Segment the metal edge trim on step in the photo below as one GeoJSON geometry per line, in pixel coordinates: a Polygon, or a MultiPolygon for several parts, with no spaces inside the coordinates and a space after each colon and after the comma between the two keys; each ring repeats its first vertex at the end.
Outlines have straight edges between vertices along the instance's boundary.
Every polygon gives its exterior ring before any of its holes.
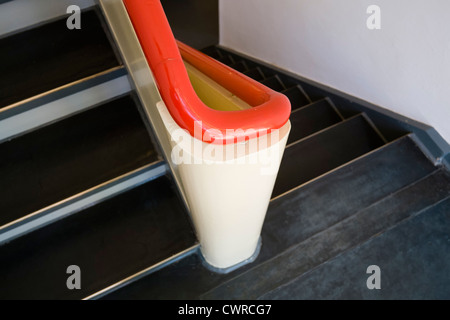
{"type": "Polygon", "coordinates": [[[383,145],[373,150],[351,160],[337,167],[318,176],[306,182],[301,184],[274,197],[270,201],[270,202],[274,201],[282,197],[303,187],[318,180],[323,178],[328,175],[345,167],[372,155],[379,152],[385,148],[395,144],[404,139],[409,138],[411,139],[411,136],[415,134],[411,133],[406,135],[405,135],[383,145]]]}
{"type": "MultiPolygon", "coordinates": [[[[291,89],[296,88],[300,91],[309,102],[308,104],[310,104],[317,101],[312,101],[312,100],[300,84],[297,84],[294,86],[287,87],[284,83],[282,79],[277,75],[279,75],[283,76],[283,74],[281,73],[277,73],[279,74],[276,74],[278,78],[283,84],[286,89],[280,92],[284,94],[285,92],[286,91],[291,89]]],[[[245,62],[245,60],[240,60],[243,62],[245,62]]],[[[302,108],[301,106],[300,108],[302,108]]]]}
{"type": "Polygon", "coordinates": [[[382,140],[385,145],[388,141],[377,127],[373,122],[367,115],[367,114],[363,112],[362,115],[365,119],[366,121],[369,125],[377,134],[382,140]]]}
{"type": "Polygon", "coordinates": [[[134,282],[169,265],[178,261],[192,254],[196,254],[200,246],[199,244],[196,244],[178,253],[155,264],[134,274],[107,287],[84,298],[81,300],[96,300],[101,298],[113,292],[134,282]]]}
{"type": "Polygon", "coordinates": [[[35,28],[53,21],[70,16],[67,12],[67,7],[73,4],[79,6],[81,10],[89,9],[95,6],[95,0],[79,0],[75,1],[71,0],[57,0],[59,1],[49,0],[32,1],[26,0],[17,0],[0,3],[2,6],[0,12],[0,38],[6,37],[35,28]],[[14,17],[14,19],[9,19],[9,17],[14,17]]]}
{"type": "Polygon", "coordinates": [[[0,142],[7,140],[56,121],[85,110],[95,106],[131,91],[126,72],[125,67],[116,67],[111,69],[55,89],[41,95],[30,98],[9,106],[5,109],[0,110],[0,142]]]}
{"type": "Polygon", "coordinates": [[[3,120],[18,114],[28,111],[32,109],[49,103],[75,93],[89,88],[125,75],[126,75],[126,69],[122,66],[117,66],[86,77],[60,86],[25,99],[15,102],[0,109],[0,120],[3,120]]]}
{"type": "Polygon", "coordinates": [[[46,207],[29,214],[23,217],[8,223],[0,227],[0,245],[10,241],[18,237],[75,213],[90,207],[108,199],[118,194],[122,193],[166,174],[167,169],[165,164],[161,159],[152,163],[103,183],[65,199],[46,207]]]}
{"type": "Polygon", "coordinates": [[[449,171],[450,171],[450,153],[448,154],[447,155],[443,157],[442,162],[443,166],[449,171]]]}
{"type": "Polygon", "coordinates": [[[333,112],[337,113],[336,114],[340,119],[339,123],[345,120],[330,102],[330,100],[325,98],[323,98],[307,104],[295,109],[291,111],[291,116],[296,113],[300,112],[301,110],[305,110],[305,109],[314,107],[317,103],[318,104],[325,102],[328,103],[333,112]]]}
{"type": "MultiPolygon", "coordinates": [[[[339,110],[334,103],[331,98],[327,97],[323,98],[325,100],[330,104],[333,109],[338,115],[341,119],[341,120],[345,120],[345,118],[339,110]]],[[[322,100],[317,100],[320,101],[322,100]]]]}
{"type": "MultiPolygon", "coordinates": [[[[343,120],[325,128],[315,132],[309,135],[290,143],[291,144],[286,145],[286,148],[289,148],[308,139],[312,137],[333,129],[338,126],[341,125],[345,124],[355,119],[360,117],[366,120],[362,113],[361,113],[351,117],[343,120]]],[[[368,125],[370,125],[369,122],[368,125]]]]}

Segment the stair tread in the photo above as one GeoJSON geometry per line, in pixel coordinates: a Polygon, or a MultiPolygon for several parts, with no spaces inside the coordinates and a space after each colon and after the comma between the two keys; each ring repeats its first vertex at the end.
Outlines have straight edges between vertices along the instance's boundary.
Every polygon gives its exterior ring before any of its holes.
{"type": "Polygon", "coordinates": [[[261,252],[255,262],[227,275],[214,274],[202,266],[202,262],[197,255],[190,256],[109,295],[104,299],[196,299],[206,292],[258,265],[293,246],[355,214],[361,209],[369,206],[433,173],[436,169],[409,137],[404,137],[358,160],[331,173],[324,178],[317,180],[281,197],[271,201],[263,228],[261,252]]]}
{"type": "Polygon", "coordinates": [[[230,65],[229,66],[234,69],[240,72],[244,72],[248,70],[250,70],[244,61],[238,61],[240,62],[236,62],[230,65]]]}
{"type": "Polygon", "coordinates": [[[0,78],[0,108],[61,86],[84,78],[120,65],[95,10],[88,10],[81,13],[82,18],[81,29],[69,30],[66,25],[66,18],[26,31],[4,38],[0,40],[0,59],[5,62],[0,78]]]}
{"type": "Polygon", "coordinates": [[[286,89],[284,85],[281,81],[277,76],[272,76],[270,77],[265,79],[261,81],[260,82],[273,90],[281,92],[282,91],[286,89]]]}
{"type": "Polygon", "coordinates": [[[0,299],[80,299],[99,291],[156,263],[192,246],[196,241],[183,206],[177,195],[173,184],[167,177],[163,176],[111,199],[26,235],[0,247],[0,280],[2,287],[0,299]],[[66,281],[69,276],[65,271],[69,265],[78,265],[81,270],[81,290],[67,290],[66,281]]]}
{"type": "Polygon", "coordinates": [[[305,95],[303,91],[299,85],[294,86],[280,92],[282,93],[288,97],[291,103],[291,106],[292,110],[295,110],[311,103],[311,102],[307,96],[305,95]]]}
{"type": "Polygon", "coordinates": [[[375,149],[383,145],[383,141],[377,133],[369,124],[361,114],[353,118],[349,119],[289,146],[285,150],[273,191],[272,196],[275,197],[319,176],[349,161],[375,149]]]}
{"type": "Polygon", "coordinates": [[[446,172],[440,171],[427,177],[419,182],[399,191],[399,192],[389,196],[369,207],[361,210],[356,214],[305,240],[279,255],[214,289],[202,296],[203,299],[256,299],[323,263],[343,252],[360,245],[376,235],[381,233],[405,219],[409,218],[441,200],[450,197],[450,175],[446,172]]]}
{"type": "Polygon", "coordinates": [[[0,196],[0,225],[13,221],[23,216],[133,170],[155,161],[158,157],[136,105],[130,96],[124,96],[66,119],[34,131],[4,143],[0,144],[0,176],[0,188],[3,192],[0,196]]]}
{"type": "Polygon", "coordinates": [[[214,45],[207,47],[201,50],[201,51],[207,55],[208,55],[215,59],[221,58],[223,56],[219,49],[214,45]]]}
{"type": "Polygon", "coordinates": [[[436,170],[419,148],[409,137],[406,136],[383,147],[372,153],[330,173],[324,177],[316,180],[281,197],[271,201],[267,215],[264,228],[271,236],[273,247],[272,251],[276,251],[304,240],[324,228],[355,213],[359,210],[368,206],[430,174],[436,170]],[[297,232],[301,226],[303,233],[297,232]]]}
{"type": "Polygon", "coordinates": [[[244,72],[243,73],[243,74],[257,81],[262,81],[264,78],[264,76],[261,70],[257,67],[256,67],[244,72]]]}
{"type": "Polygon", "coordinates": [[[231,56],[227,55],[223,56],[219,58],[217,58],[215,59],[222,63],[228,65],[234,64],[235,63],[231,56]]]}
{"type": "Polygon", "coordinates": [[[290,119],[291,123],[291,129],[287,143],[289,144],[305,137],[342,121],[342,119],[327,100],[321,100],[299,109],[298,109],[291,113],[290,119]]]}
{"type": "Polygon", "coordinates": [[[450,299],[450,279],[444,270],[450,270],[450,249],[449,245],[450,223],[450,198],[447,198],[414,217],[402,223],[361,245],[338,256],[313,270],[294,279],[285,285],[263,295],[261,299],[359,299],[392,299],[399,300],[450,299]],[[381,290],[367,290],[366,282],[370,274],[365,273],[370,264],[380,266],[381,278],[381,290]]]}
{"type": "MultiPolygon", "coordinates": [[[[290,88],[297,85],[302,87],[302,91],[307,95],[307,103],[323,99],[328,96],[321,90],[309,84],[294,78],[286,74],[279,70],[276,70],[256,61],[258,60],[252,60],[222,48],[215,47],[213,51],[212,47],[205,50],[206,55],[221,56],[229,55],[236,61],[243,61],[252,69],[243,73],[248,75],[258,81],[261,81],[272,76],[277,75],[286,88],[286,92],[290,88]]],[[[293,104],[293,109],[297,108],[297,104],[293,104]]]]}

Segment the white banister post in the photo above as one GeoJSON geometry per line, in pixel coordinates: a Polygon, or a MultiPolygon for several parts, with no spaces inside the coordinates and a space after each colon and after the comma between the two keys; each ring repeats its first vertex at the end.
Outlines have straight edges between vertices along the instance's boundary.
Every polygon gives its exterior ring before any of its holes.
{"type": "Polygon", "coordinates": [[[177,166],[190,208],[193,222],[200,242],[202,254],[207,263],[219,272],[227,272],[255,256],[263,223],[290,129],[289,121],[280,129],[258,138],[251,139],[242,144],[221,145],[205,143],[193,137],[185,130],[181,129],[173,119],[162,101],[156,104],[167,131],[172,147],[171,161],[177,166]]]}

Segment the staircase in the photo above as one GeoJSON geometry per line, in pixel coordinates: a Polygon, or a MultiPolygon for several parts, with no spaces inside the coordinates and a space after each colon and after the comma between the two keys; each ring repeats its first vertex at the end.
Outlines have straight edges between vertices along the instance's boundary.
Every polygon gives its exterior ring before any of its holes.
{"type": "Polygon", "coordinates": [[[127,76],[127,71],[98,7],[83,12],[83,28],[75,33],[66,29],[64,18],[0,39],[0,53],[6,66],[0,78],[0,299],[450,299],[450,287],[450,174],[445,167],[433,165],[416,135],[400,128],[385,130],[382,125],[375,126],[370,117],[357,105],[347,106],[327,92],[271,67],[216,46],[206,48],[203,52],[289,97],[292,105],[292,129],[275,186],[262,233],[262,249],[256,261],[227,274],[214,273],[205,267],[187,210],[170,168],[164,159],[158,139],[127,76]],[[381,290],[369,290],[366,285],[369,265],[378,265],[381,270],[381,290]],[[66,285],[70,265],[79,265],[81,272],[81,289],[69,290],[66,285]]]}

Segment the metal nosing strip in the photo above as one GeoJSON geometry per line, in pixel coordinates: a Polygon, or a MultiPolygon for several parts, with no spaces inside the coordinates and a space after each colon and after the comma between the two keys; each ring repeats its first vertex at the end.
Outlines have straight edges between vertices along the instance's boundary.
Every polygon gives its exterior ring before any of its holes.
{"type": "Polygon", "coordinates": [[[0,142],[7,140],[43,126],[62,119],[66,117],[82,111],[88,109],[131,91],[127,76],[124,67],[117,67],[104,72],[57,89],[51,92],[25,100],[9,106],[0,110],[0,142]]]}
{"type": "Polygon", "coordinates": [[[96,300],[101,298],[127,285],[136,281],[169,265],[186,257],[197,252],[200,245],[196,244],[172,256],[153,265],[130,276],[109,286],[108,287],[86,297],[82,300],[96,300]]]}
{"type": "Polygon", "coordinates": [[[96,186],[66,199],[62,200],[47,207],[29,214],[19,219],[15,220],[0,227],[0,245],[32,231],[42,227],[62,218],[70,215],[92,206],[108,199],[113,196],[131,189],[162,176],[166,173],[166,164],[160,160],[118,177],[96,186]]]}
{"type": "Polygon", "coordinates": [[[398,138],[379,147],[368,152],[345,163],[337,167],[318,176],[293,188],[286,191],[272,198],[270,201],[271,202],[283,197],[288,194],[297,190],[307,185],[312,183],[317,180],[321,179],[345,167],[353,164],[372,155],[380,152],[384,149],[399,142],[407,137],[411,138],[413,134],[409,134],[398,138]]]}

